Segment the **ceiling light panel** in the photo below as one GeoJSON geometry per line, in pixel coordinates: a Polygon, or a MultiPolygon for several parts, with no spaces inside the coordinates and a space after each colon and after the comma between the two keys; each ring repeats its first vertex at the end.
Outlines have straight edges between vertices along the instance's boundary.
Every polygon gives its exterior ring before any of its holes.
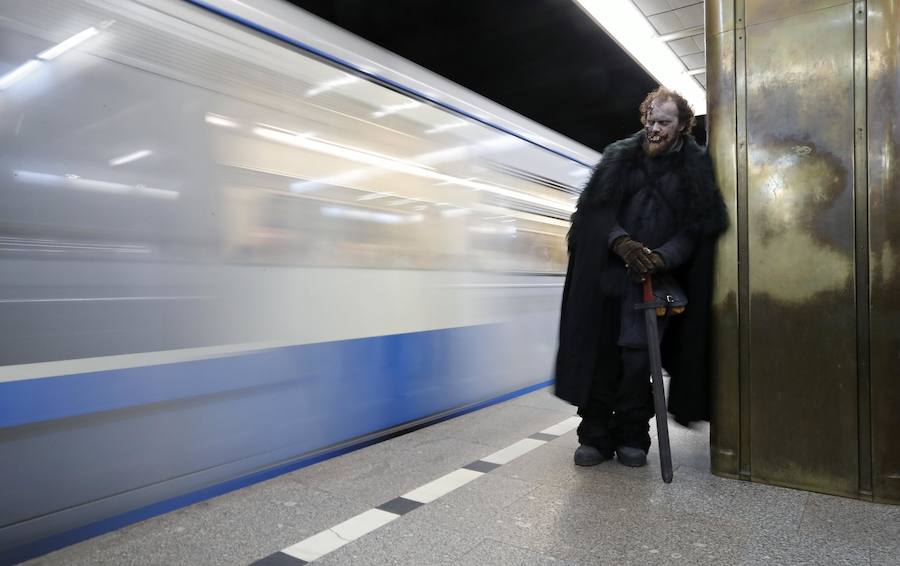
{"type": "MultiPolygon", "coordinates": [[[[702,17],[702,2],[677,10],[672,9],[649,17],[631,0],[576,0],[581,7],[660,84],[678,92],[688,100],[697,115],[704,115],[706,111],[706,91],[693,77],[687,74],[688,69],[684,63],[660,36],[679,31],[687,27],[682,20],[694,18],[694,12],[698,7],[702,17]],[[676,12],[684,11],[685,17],[680,19],[676,12]]],[[[659,8],[646,2],[640,2],[642,8],[659,8]]]]}

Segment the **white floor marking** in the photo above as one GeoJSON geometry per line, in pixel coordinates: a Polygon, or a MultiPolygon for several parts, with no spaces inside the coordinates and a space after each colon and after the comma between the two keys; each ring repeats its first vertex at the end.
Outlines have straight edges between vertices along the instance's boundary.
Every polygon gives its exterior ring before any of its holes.
{"type": "Polygon", "coordinates": [[[354,540],[379,528],[399,517],[401,515],[373,508],[331,528],[336,533],[342,538],[349,541],[354,540]]]}
{"type": "MultiPolygon", "coordinates": [[[[401,515],[373,508],[341,523],[280,551],[307,562],[311,562],[397,519],[401,515]]],[[[460,468],[403,495],[407,499],[427,504],[484,475],[482,472],[460,468]]],[[[503,465],[547,443],[542,440],[526,438],[481,459],[483,461],[503,465]]],[[[542,431],[546,435],[560,436],[574,429],[580,424],[581,418],[576,416],[567,419],[542,431]]]]}
{"type": "Polygon", "coordinates": [[[546,443],[546,441],[526,438],[488,456],[481,459],[483,461],[503,465],[540,446],[546,443]]]}
{"type": "Polygon", "coordinates": [[[329,529],[312,536],[296,544],[286,548],[280,551],[291,556],[305,561],[310,562],[343,546],[351,541],[343,539],[336,533],[329,529]]]}
{"type": "Polygon", "coordinates": [[[466,469],[459,469],[435,480],[403,495],[404,498],[423,503],[429,503],[450,492],[483,475],[482,472],[466,469]]]}
{"type": "Polygon", "coordinates": [[[541,433],[560,436],[578,427],[581,421],[581,417],[574,416],[544,430],[541,433]]]}

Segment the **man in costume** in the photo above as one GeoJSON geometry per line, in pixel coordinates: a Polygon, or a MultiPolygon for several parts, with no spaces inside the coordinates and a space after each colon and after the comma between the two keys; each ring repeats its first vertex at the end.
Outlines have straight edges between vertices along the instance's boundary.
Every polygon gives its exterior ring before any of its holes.
{"type": "Polygon", "coordinates": [[[688,102],[675,92],[662,87],[650,93],[639,107],[644,130],[608,146],[580,197],[568,236],[569,262],[563,297],[556,369],[556,395],[577,406],[582,422],[578,430],[580,445],[575,454],[576,465],[596,465],[614,456],[627,466],[644,466],[650,445],[649,420],[654,416],[644,313],[633,309],[642,299],[641,282],[650,276],[656,284],[683,292],[688,302],[685,313],[658,318],[664,366],[671,376],[669,410],[680,424],[708,419],[709,325],[715,239],[727,227],[727,214],[715,181],[707,152],[690,135],[695,119],[688,102]]]}

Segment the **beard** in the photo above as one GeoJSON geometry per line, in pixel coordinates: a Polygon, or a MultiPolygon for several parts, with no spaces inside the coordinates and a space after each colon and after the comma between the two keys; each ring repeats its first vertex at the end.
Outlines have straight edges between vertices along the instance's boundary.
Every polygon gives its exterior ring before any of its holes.
{"type": "Polygon", "coordinates": [[[677,136],[670,137],[664,134],[654,135],[645,131],[643,142],[643,149],[646,155],[653,157],[664,154],[670,150],[677,141],[677,136]]]}

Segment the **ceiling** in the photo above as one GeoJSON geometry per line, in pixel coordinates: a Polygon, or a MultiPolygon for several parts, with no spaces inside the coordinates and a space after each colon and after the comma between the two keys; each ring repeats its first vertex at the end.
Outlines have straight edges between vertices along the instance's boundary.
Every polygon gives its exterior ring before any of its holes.
{"type": "MultiPolygon", "coordinates": [[[[531,0],[525,1],[493,0],[393,0],[384,3],[367,0],[289,0],[294,4],[345,29],[588,146],[600,151],[609,143],[640,129],[638,106],[648,92],[658,84],[572,0],[531,0]]],[[[696,70],[699,83],[705,83],[703,43],[703,0],[633,0],[688,68],[696,70]]],[[[702,118],[694,132],[700,142],[706,140],[702,118]]]]}
{"type": "Polygon", "coordinates": [[[632,0],[650,22],[656,31],[681,60],[689,72],[695,73],[695,79],[705,88],[706,84],[705,63],[704,0],[632,0]]]}

